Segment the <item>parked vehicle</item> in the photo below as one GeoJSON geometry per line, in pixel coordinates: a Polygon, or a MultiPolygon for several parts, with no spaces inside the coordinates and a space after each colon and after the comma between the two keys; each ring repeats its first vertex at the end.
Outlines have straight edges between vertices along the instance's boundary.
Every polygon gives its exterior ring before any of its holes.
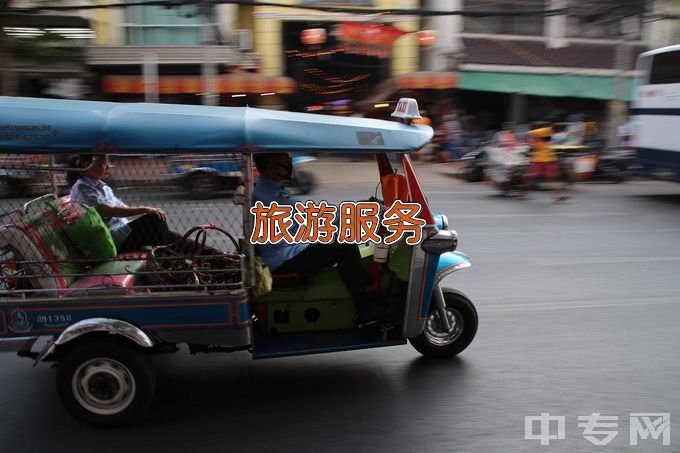
{"type": "MultiPolygon", "coordinates": [[[[143,412],[152,401],[157,380],[151,362],[156,354],[178,352],[178,345],[187,345],[190,352],[228,352],[246,350],[258,359],[410,344],[426,357],[449,358],[461,353],[476,335],[478,319],[474,305],[461,291],[443,287],[443,277],[471,265],[468,256],[457,250],[457,233],[449,228],[446,216],[433,212],[419,183],[408,154],[419,149],[433,137],[431,128],[389,121],[240,108],[142,103],[138,104],[0,97],[0,124],[25,131],[21,136],[0,135],[0,154],[29,154],[37,152],[55,155],[91,152],[104,146],[110,154],[209,154],[219,157],[240,155],[243,161],[244,185],[232,200],[222,197],[211,204],[162,198],[170,195],[154,186],[148,192],[130,191],[130,195],[165,207],[174,226],[194,226],[199,235],[217,232],[221,235],[207,238],[212,246],[230,252],[224,256],[157,248],[94,258],[82,239],[101,244],[109,229],[72,230],[83,207],[53,192],[35,200],[8,200],[0,204],[0,342],[38,363],[55,363],[58,394],[69,413],[88,423],[107,426],[125,423],[143,412]],[[401,240],[391,245],[385,257],[371,243],[361,249],[364,264],[375,269],[374,291],[398,305],[401,316],[364,328],[357,327],[355,307],[334,267],[305,275],[273,275],[273,286],[249,239],[255,223],[250,213],[253,189],[253,152],[355,153],[376,155],[382,199],[416,203],[422,208],[418,216],[425,221],[422,240],[415,246],[401,240]]],[[[414,100],[403,100],[394,115],[407,123],[418,110],[414,100]]]]}
{"type": "Polygon", "coordinates": [[[680,182],[680,144],[675,133],[680,127],[680,116],[678,112],[680,108],[680,66],[678,62],[680,58],[680,44],[651,50],[639,55],[636,65],[636,72],[642,75],[637,82],[637,91],[632,110],[634,121],[626,126],[629,130],[636,153],[635,173],[644,177],[680,182]]]}
{"type": "Polygon", "coordinates": [[[0,198],[5,198],[17,196],[24,194],[37,194],[51,190],[53,183],[65,191],[65,169],[62,169],[63,165],[54,161],[50,162],[47,154],[25,155],[8,155],[0,156],[0,198]],[[21,160],[21,165],[17,163],[21,160]]]}
{"type": "MultiPolygon", "coordinates": [[[[197,198],[209,198],[222,191],[234,189],[244,182],[242,169],[243,163],[242,155],[233,153],[225,156],[203,155],[190,154],[173,157],[170,166],[170,174],[178,176],[180,180],[180,185],[187,191],[197,198]]],[[[287,185],[299,194],[308,194],[315,188],[315,179],[313,174],[305,168],[307,163],[317,159],[307,155],[293,155],[293,163],[295,168],[293,176],[287,185]]]]}
{"type": "Polygon", "coordinates": [[[633,150],[624,148],[618,148],[616,149],[610,149],[605,151],[600,154],[596,155],[597,159],[594,170],[590,179],[595,180],[612,182],[616,183],[625,181],[631,176],[636,154],[633,150]]]}

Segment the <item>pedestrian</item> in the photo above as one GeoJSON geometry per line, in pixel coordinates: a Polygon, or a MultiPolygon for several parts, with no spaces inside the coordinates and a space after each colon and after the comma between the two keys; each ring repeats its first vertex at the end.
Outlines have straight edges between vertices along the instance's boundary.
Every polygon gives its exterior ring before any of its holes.
{"type": "Polygon", "coordinates": [[[548,145],[554,132],[552,125],[540,128],[532,130],[528,132],[531,142],[532,149],[531,154],[530,165],[525,175],[520,195],[523,199],[527,197],[526,190],[536,178],[543,178],[546,182],[553,195],[556,202],[560,202],[565,200],[569,197],[564,192],[563,184],[560,177],[559,159],[556,152],[548,145]]]}

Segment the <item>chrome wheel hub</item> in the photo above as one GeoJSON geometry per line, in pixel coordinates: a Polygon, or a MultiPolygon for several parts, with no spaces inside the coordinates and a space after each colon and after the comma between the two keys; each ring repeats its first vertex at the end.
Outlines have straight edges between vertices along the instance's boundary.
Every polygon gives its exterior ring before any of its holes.
{"type": "Polygon", "coordinates": [[[446,331],[440,319],[439,310],[434,311],[427,319],[425,329],[425,335],[429,342],[436,346],[448,346],[457,340],[463,332],[464,324],[461,314],[456,310],[446,307],[446,314],[451,327],[449,331],[446,331]]]}
{"type": "Polygon", "coordinates": [[[121,363],[109,358],[96,358],[83,363],[76,371],[73,376],[72,383],[73,394],[80,405],[91,412],[100,415],[110,415],[118,413],[126,409],[133,400],[135,393],[135,381],[130,371],[121,363]]]}

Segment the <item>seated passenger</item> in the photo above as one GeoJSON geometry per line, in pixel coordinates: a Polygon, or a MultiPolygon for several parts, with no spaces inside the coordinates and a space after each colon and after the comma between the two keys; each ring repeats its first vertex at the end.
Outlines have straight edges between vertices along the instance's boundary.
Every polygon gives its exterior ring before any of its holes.
{"type": "MultiPolygon", "coordinates": [[[[273,273],[309,273],[337,265],[342,281],[353,299],[358,313],[357,325],[369,324],[388,315],[389,308],[379,303],[374,296],[369,295],[367,288],[369,284],[369,274],[362,263],[358,245],[334,242],[327,244],[288,244],[282,241],[276,244],[256,244],[255,249],[273,273]]],[[[290,156],[286,153],[273,153],[269,154],[255,154],[254,158],[256,167],[260,175],[257,181],[252,200],[262,202],[265,206],[275,201],[280,205],[294,205],[297,201],[283,183],[291,178],[293,168],[290,156]]],[[[295,234],[297,226],[290,233],[295,234]]]]}
{"type": "MultiPolygon", "coordinates": [[[[69,172],[69,183],[73,183],[70,193],[70,200],[95,208],[106,222],[116,246],[118,253],[137,251],[146,246],[157,246],[173,244],[182,236],[168,228],[166,214],[161,208],[146,206],[129,206],[116,196],[110,186],[102,180],[109,174],[109,163],[108,156],[104,154],[84,154],[71,161],[70,168],[82,168],[81,172],[69,172]],[[132,221],[127,217],[142,215],[132,221]]],[[[194,243],[186,240],[183,252],[190,253],[194,251],[194,243]]],[[[206,246],[202,252],[207,255],[219,254],[219,250],[206,246]]]]}

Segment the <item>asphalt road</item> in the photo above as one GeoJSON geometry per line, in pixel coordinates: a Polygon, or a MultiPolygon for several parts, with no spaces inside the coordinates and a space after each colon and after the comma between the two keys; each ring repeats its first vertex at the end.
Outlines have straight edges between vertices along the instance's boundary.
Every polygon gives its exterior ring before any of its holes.
{"type": "MultiPolygon", "coordinates": [[[[471,255],[474,266],[446,277],[445,285],[462,290],[475,302],[481,319],[476,339],[456,360],[426,361],[409,346],[252,362],[248,353],[199,355],[177,354],[158,358],[159,386],[153,406],[137,424],[110,430],[93,429],[70,418],[60,406],[54,387],[54,370],[8,354],[0,355],[0,451],[24,452],[47,451],[91,452],[150,451],[177,452],[423,452],[634,451],[653,452],[680,451],[680,440],[670,436],[671,445],[663,446],[663,437],[640,439],[634,448],[629,437],[631,413],[670,413],[672,427],[680,411],[678,348],[680,336],[680,185],[635,180],[621,185],[588,183],[576,185],[568,203],[552,204],[547,193],[532,193],[530,200],[500,198],[486,185],[464,183],[441,174],[440,166],[417,167],[433,208],[445,213],[460,236],[459,249],[471,255]],[[537,439],[525,440],[525,416],[538,416],[542,413],[565,417],[564,439],[554,439],[545,447],[537,439]],[[585,439],[577,418],[595,413],[617,417],[616,435],[607,446],[596,446],[585,439]]],[[[368,197],[375,189],[375,178],[354,165],[322,162],[315,169],[326,181],[323,198],[332,202],[368,197]]],[[[196,203],[195,212],[211,211],[215,200],[196,203]]],[[[170,211],[179,207],[180,199],[165,204],[170,211]]],[[[557,435],[557,422],[552,422],[550,434],[557,435]]],[[[533,433],[538,435],[540,422],[533,423],[533,433]]]]}

